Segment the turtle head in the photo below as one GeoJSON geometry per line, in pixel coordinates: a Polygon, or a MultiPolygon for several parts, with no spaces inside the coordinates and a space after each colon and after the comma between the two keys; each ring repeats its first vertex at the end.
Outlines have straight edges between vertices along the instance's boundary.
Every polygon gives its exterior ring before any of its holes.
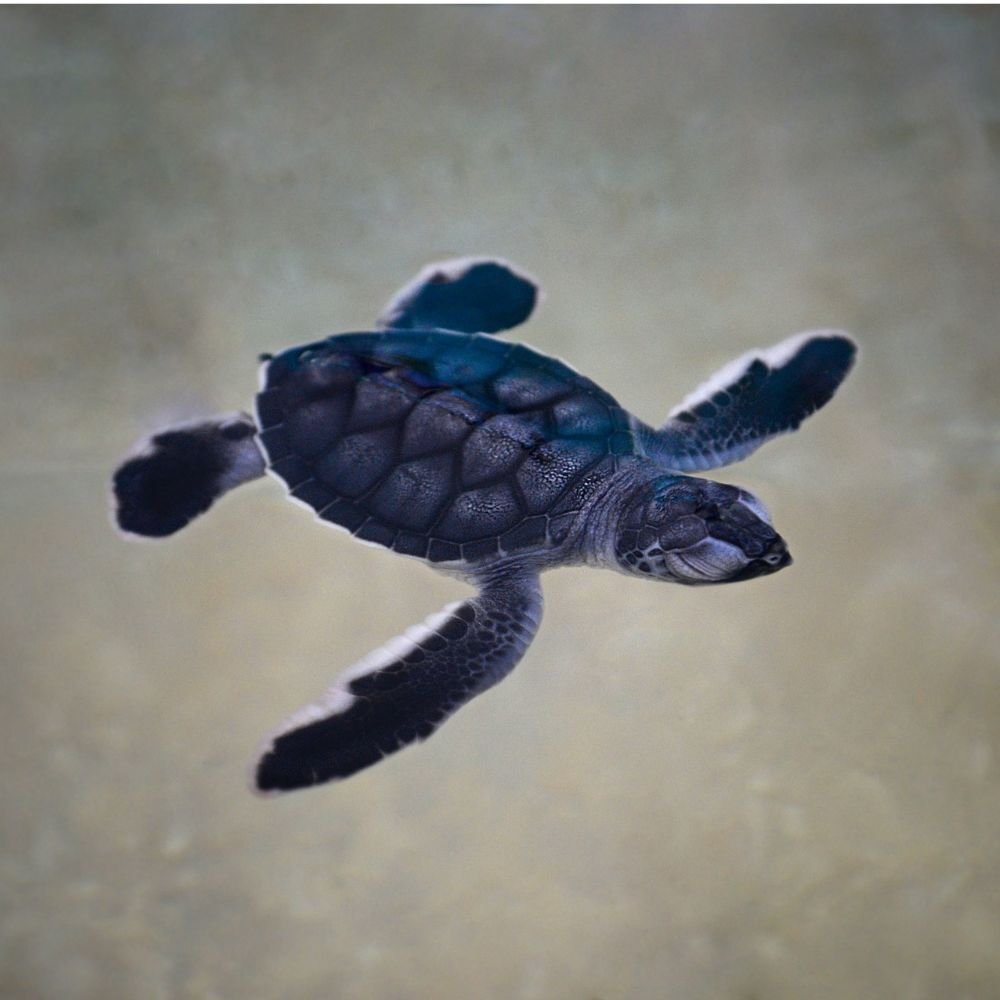
{"type": "Polygon", "coordinates": [[[625,571],[690,585],[709,584],[741,581],[775,572],[792,563],[785,542],[772,528],[770,518],[763,504],[749,492],[733,486],[685,476],[663,476],[641,487],[626,503],[617,533],[615,552],[618,567],[625,571]]]}

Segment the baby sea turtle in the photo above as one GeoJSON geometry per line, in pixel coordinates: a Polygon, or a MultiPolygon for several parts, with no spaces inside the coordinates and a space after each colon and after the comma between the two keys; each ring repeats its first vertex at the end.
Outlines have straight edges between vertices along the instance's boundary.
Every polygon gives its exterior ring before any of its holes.
{"type": "Polygon", "coordinates": [[[430,265],[395,296],[370,332],[346,333],[264,357],[255,414],[236,413],[168,428],[141,445],[113,474],[117,523],[127,533],[161,538],[185,526],[225,492],[269,472],[284,483],[290,497],[356,537],[420,559],[477,586],[475,597],[453,604],[347,669],[317,702],[299,711],[269,740],[255,769],[257,791],[281,792],[343,778],[432,733],[455,710],[502,679],[519,661],[536,633],[543,612],[539,573],[558,566],[586,564],[688,585],[741,581],[772,573],[792,562],[762,503],[744,489],[683,474],[739,461],[774,436],[790,431],[829,400],[853,364],[856,346],[846,334],[828,330],[804,333],[732,362],[676,407],[658,430],[631,415],[607,392],[560,361],[492,336],[527,320],[537,301],[537,285],[503,261],[463,259],[430,265]]]}

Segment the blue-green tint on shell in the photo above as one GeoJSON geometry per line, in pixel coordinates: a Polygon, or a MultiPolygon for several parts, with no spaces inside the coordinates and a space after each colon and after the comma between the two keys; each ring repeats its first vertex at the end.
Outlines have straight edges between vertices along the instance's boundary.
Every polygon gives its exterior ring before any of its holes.
{"type": "Polygon", "coordinates": [[[357,536],[433,562],[480,559],[557,545],[565,538],[575,514],[616,468],[616,459],[636,450],[628,416],[608,393],[561,362],[487,336],[441,331],[397,332],[348,333],[284,352],[269,361],[258,403],[260,439],[272,471],[284,480],[293,496],[357,536]]]}

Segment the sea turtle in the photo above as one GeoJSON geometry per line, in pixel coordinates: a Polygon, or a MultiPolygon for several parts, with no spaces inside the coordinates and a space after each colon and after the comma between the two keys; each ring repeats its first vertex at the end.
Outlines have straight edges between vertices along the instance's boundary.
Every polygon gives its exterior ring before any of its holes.
{"type": "Polygon", "coordinates": [[[131,535],[162,537],[179,530],[228,490],[269,472],[323,521],[474,583],[477,595],[449,606],[346,670],[317,702],[299,711],[269,739],[255,768],[256,791],[277,793],[346,777],[415,741],[427,738],[455,710],[502,679],[518,663],[537,631],[542,611],[539,572],[559,566],[586,564],[688,585],[741,581],[775,572],[792,561],[763,504],[745,489],[685,475],[741,460],[770,438],[792,430],[830,399],[853,363],[856,347],[846,334],[830,330],[803,333],[732,362],[676,407],[658,430],[626,412],[609,393],[559,360],[493,336],[528,319],[537,299],[537,285],[504,261],[466,258],[430,265],[392,299],[370,332],[345,333],[264,357],[254,416],[236,413],[170,427],[145,442],[114,472],[117,525],[131,535]]]}

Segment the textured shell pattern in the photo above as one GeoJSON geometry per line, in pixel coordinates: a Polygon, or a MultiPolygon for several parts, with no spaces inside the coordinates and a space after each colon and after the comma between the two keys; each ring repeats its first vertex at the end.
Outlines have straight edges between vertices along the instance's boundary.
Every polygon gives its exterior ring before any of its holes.
{"type": "Polygon", "coordinates": [[[358,537],[428,561],[467,563],[560,545],[589,495],[637,448],[628,415],[609,394],[561,362],[542,356],[526,347],[478,334],[425,331],[343,334],[283,352],[266,363],[257,402],[258,435],[269,466],[294,497],[358,537]]]}

